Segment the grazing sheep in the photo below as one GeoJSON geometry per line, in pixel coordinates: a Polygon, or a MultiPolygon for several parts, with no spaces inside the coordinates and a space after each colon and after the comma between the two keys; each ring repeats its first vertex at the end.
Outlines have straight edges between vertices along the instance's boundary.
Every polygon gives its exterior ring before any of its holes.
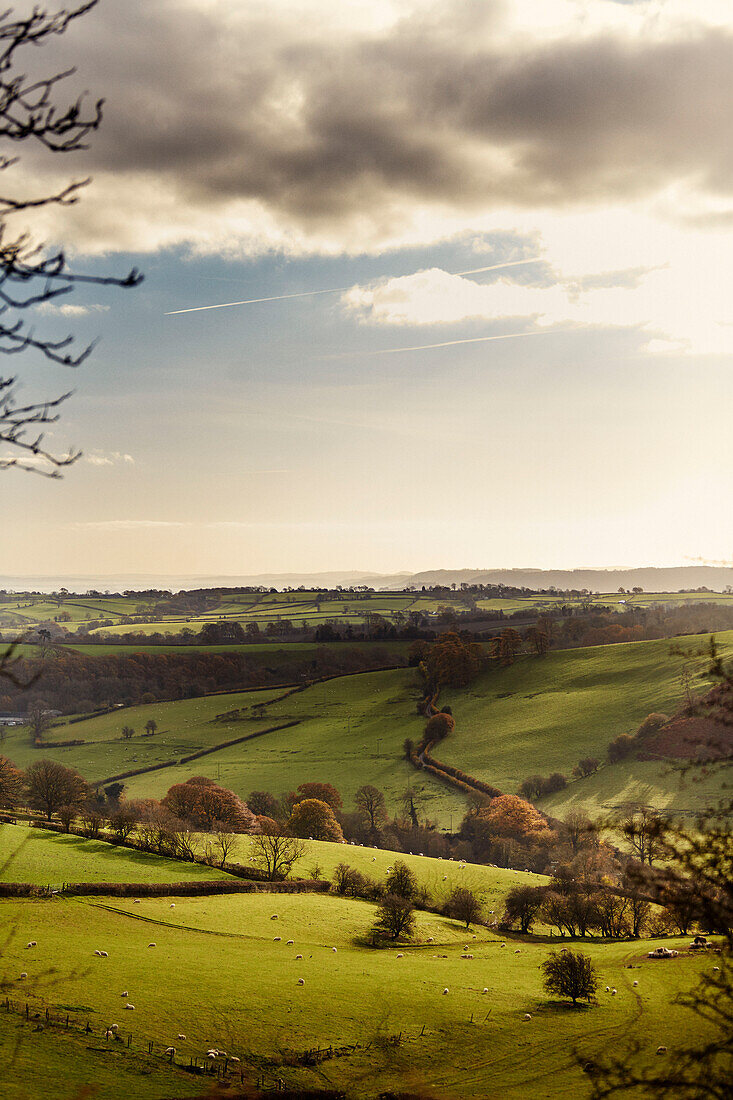
{"type": "Polygon", "coordinates": [[[298,954],[297,956],[296,954],[296,961],[300,960],[304,959],[303,958],[302,954],[298,954]]]}
{"type": "Polygon", "coordinates": [[[124,991],[121,993],[121,997],[126,998],[129,996],[129,992],[128,991],[124,991]]]}
{"type": "Polygon", "coordinates": [[[20,979],[25,979],[28,977],[27,972],[21,972],[20,976],[20,979]]]}
{"type": "Polygon", "coordinates": [[[167,1047],[165,1051],[165,1054],[171,1056],[175,1055],[175,1048],[171,1046],[172,1047],[167,1047]]]}
{"type": "Polygon", "coordinates": [[[500,945],[501,948],[505,948],[506,947],[506,943],[502,942],[500,945]]]}
{"type": "Polygon", "coordinates": [[[527,1013],[524,1014],[524,1019],[527,1020],[531,1020],[532,1018],[531,1014],[527,1013]]]}
{"type": "Polygon", "coordinates": [[[278,919],[278,915],[277,914],[273,914],[270,919],[272,920],[276,920],[278,919]]]}
{"type": "Polygon", "coordinates": [[[432,937],[428,937],[427,941],[428,943],[432,943],[434,942],[434,938],[432,937]]]}
{"type": "Polygon", "coordinates": [[[300,986],[304,986],[305,983],[303,978],[299,978],[297,984],[300,986]]]}
{"type": "Polygon", "coordinates": [[[105,958],[109,957],[107,951],[103,950],[99,952],[100,957],[104,957],[105,958]]]}
{"type": "Polygon", "coordinates": [[[229,1060],[233,1063],[237,1063],[238,1064],[240,1062],[240,1058],[236,1056],[232,1056],[229,1060]]]}
{"type": "Polygon", "coordinates": [[[712,968],[714,972],[716,972],[720,970],[720,967],[716,966],[715,966],[712,968]]]}
{"type": "Polygon", "coordinates": [[[616,988],[612,988],[611,993],[611,995],[615,995],[617,994],[617,990],[616,988]]]}
{"type": "Polygon", "coordinates": [[[488,994],[489,991],[487,987],[484,987],[482,991],[482,995],[488,994]]]}
{"type": "Polygon", "coordinates": [[[519,954],[520,953],[520,949],[516,949],[514,953],[517,954],[519,954]]]}
{"type": "Polygon", "coordinates": [[[474,958],[473,954],[467,954],[465,953],[461,955],[462,960],[463,959],[472,959],[474,958]]]}
{"type": "Polygon", "coordinates": [[[177,1037],[178,1041],[185,1041],[186,1039],[186,1035],[184,1034],[179,1033],[177,1037]]]}
{"type": "Polygon", "coordinates": [[[96,950],[93,952],[94,956],[101,957],[101,952],[98,950],[96,950]]]}
{"type": "Polygon", "coordinates": [[[156,943],[154,942],[150,942],[148,945],[149,948],[154,948],[156,947],[156,943]]]}
{"type": "Polygon", "coordinates": [[[396,956],[396,958],[403,958],[404,956],[404,954],[402,953],[398,953],[396,956]]]}
{"type": "Polygon", "coordinates": [[[141,903],[140,899],[134,899],[133,902],[135,904],[139,904],[141,903]]]}
{"type": "Polygon", "coordinates": [[[109,1030],[113,1032],[115,1032],[119,1029],[119,1025],[115,1023],[111,1025],[110,1024],[109,1030]]]}
{"type": "Polygon", "coordinates": [[[290,946],[294,945],[294,941],[292,940],[288,940],[287,943],[288,946],[290,946]]]}
{"type": "Polygon", "coordinates": [[[658,1056],[660,1054],[666,1054],[667,1052],[667,1047],[663,1045],[662,1045],[657,1048],[656,1054],[657,1052],[658,1056]]]}
{"type": "Polygon", "coordinates": [[[124,1006],[126,1010],[134,1010],[135,1006],[130,1003],[128,1003],[124,1006]]]}
{"type": "Polygon", "coordinates": [[[175,903],[170,903],[170,908],[174,908],[176,907],[175,903]]]}
{"type": "Polygon", "coordinates": [[[337,953],[337,948],[335,947],[333,947],[332,950],[333,953],[337,953]]]}
{"type": "Polygon", "coordinates": [[[32,948],[36,944],[32,941],[27,943],[27,948],[32,948]]]}
{"type": "Polygon", "coordinates": [[[634,980],[633,982],[633,986],[636,987],[639,985],[638,980],[634,980]]]}
{"type": "Polygon", "coordinates": [[[207,1053],[207,1058],[212,1059],[216,1059],[217,1055],[212,1051],[211,1051],[207,1053]]]}
{"type": "Polygon", "coordinates": [[[275,937],[273,942],[281,942],[281,937],[279,936],[275,937]]]}

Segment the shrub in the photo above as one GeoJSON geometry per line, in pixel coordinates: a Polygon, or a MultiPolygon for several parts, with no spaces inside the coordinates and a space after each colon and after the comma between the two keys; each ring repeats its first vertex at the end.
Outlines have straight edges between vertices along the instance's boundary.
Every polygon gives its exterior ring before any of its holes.
{"type": "Polygon", "coordinates": [[[613,763],[619,762],[627,758],[630,754],[634,747],[634,739],[627,734],[621,734],[609,744],[608,749],[609,760],[613,763]]]}
{"type": "Polygon", "coordinates": [[[414,928],[414,908],[410,899],[391,893],[387,893],[382,900],[377,911],[377,918],[372,932],[377,935],[389,937],[393,940],[410,938],[414,928]]]}
{"type": "Polygon", "coordinates": [[[471,890],[461,887],[457,887],[452,890],[444,909],[446,915],[455,920],[464,921],[467,930],[472,923],[480,922],[483,906],[481,901],[471,890]]]}
{"type": "Polygon", "coordinates": [[[596,972],[590,957],[578,952],[567,950],[563,952],[551,952],[550,956],[540,965],[544,976],[543,986],[547,992],[561,997],[570,997],[575,1006],[580,998],[589,1001],[594,997],[597,988],[598,980],[596,972]]]}
{"type": "Polygon", "coordinates": [[[416,897],[418,890],[417,880],[413,871],[403,861],[396,861],[393,865],[392,870],[386,880],[385,888],[388,895],[392,895],[411,900],[416,897]]]}

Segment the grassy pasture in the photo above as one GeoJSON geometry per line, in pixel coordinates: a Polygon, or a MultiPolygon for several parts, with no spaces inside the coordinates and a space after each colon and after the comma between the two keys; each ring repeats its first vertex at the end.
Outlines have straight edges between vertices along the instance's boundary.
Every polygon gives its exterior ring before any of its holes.
{"type": "Polygon", "coordinates": [[[225,879],[229,876],[215,868],[182,862],[98,841],[85,839],[70,835],[49,833],[43,830],[0,824],[0,882],[25,882],[56,887],[65,882],[135,882],[166,883],[184,881],[225,879]]]}
{"type": "MultiPolygon", "coordinates": [[[[440,702],[452,704],[457,728],[436,750],[437,757],[512,793],[529,774],[548,774],[555,770],[569,774],[581,756],[605,757],[608,743],[621,733],[633,733],[652,710],[670,713],[682,702],[681,659],[670,655],[670,642],[662,640],[552,652],[543,660],[523,658],[510,667],[486,673],[466,689],[444,691],[440,702]]],[[[644,774],[641,784],[677,792],[676,778],[665,778],[666,765],[656,763],[646,770],[631,762],[627,772],[644,774]]],[[[705,658],[696,661],[698,687],[705,688],[705,658]]],[[[572,792],[591,792],[593,785],[588,779],[572,785],[572,792]]],[[[600,789],[613,769],[605,767],[593,781],[600,789]]],[[[729,632],[716,636],[721,645],[730,649],[733,633],[729,632]]],[[[694,647],[705,644],[707,637],[694,638],[694,647]]]]}
{"type": "MultiPolygon", "coordinates": [[[[619,989],[616,998],[600,993],[598,1005],[575,1010],[548,999],[541,989],[539,965],[550,948],[545,942],[506,944],[485,930],[467,933],[450,919],[419,913],[415,944],[378,952],[357,942],[374,920],[374,907],[369,903],[326,896],[252,895],[177,900],[174,910],[166,899],[91,901],[87,899],[2,903],[4,923],[13,930],[0,961],[3,990],[41,1006],[84,1006],[76,1011],[98,1031],[113,1022],[133,1034],[133,1049],[144,1050],[147,1040],[176,1045],[183,1060],[214,1045],[255,1065],[263,1054],[275,1059],[271,1072],[291,1084],[345,1087],[355,1096],[374,1096],[387,1088],[433,1088],[446,1097],[503,1095],[518,1100],[534,1093],[555,1100],[588,1095],[587,1081],[571,1055],[576,1044],[584,1058],[596,1057],[632,1036],[642,1039],[642,1060],[652,1062],[657,1044],[673,1045],[696,1038],[694,1019],[671,1002],[678,992],[690,986],[711,961],[687,955],[668,964],[645,960],[649,944],[588,942],[584,946],[598,967],[601,983],[619,989]],[[283,1051],[370,1041],[373,1048],[308,1069],[280,1064],[283,1051]],[[400,1048],[382,1046],[382,1038],[402,1031],[415,1040],[400,1048]],[[109,951],[109,959],[94,958],[95,947],[109,951]],[[38,939],[38,949],[25,950],[27,939],[38,939]],[[461,959],[466,943],[474,959],[461,959]],[[135,1012],[121,1010],[128,999],[135,1012]]],[[[69,1046],[81,1080],[86,1051],[69,1046]]]]}

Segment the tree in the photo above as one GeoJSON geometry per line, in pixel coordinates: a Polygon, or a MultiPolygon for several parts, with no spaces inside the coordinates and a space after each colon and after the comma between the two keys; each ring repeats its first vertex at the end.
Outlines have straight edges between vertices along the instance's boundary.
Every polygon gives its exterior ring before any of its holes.
{"type": "Polygon", "coordinates": [[[182,784],[176,784],[171,787],[162,801],[164,807],[182,821],[187,821],[206,831],[219,831],[245,833],[253,830],[255,826],[254,816],[234,792],[218,785],[211,779],[201,776],[194,776],[182,784]]]}
{"type": "Polygon", "coordinates": [[[135,732],[133,728],[127,725],[122,727],[122,735],[123,739],[128,740],[133,737],[135,732]]]}
{"type": "Polygon", "coordinates": [[[330,806],[321,800],[313,798],[307,798],[297,803],[294,807],[289,823],[289,828],[294,835],[303,838],[326,841],[343,841],[343,832],[330,806]]]}
{"type": "Polygon", "coordinates": [[[411,900],[417,896],[418,888],[415,873],[402,861],[398,860],[393,863],[392,869],[387,877],[385,887],[387,893],[396,896],[411,900]]]}
{"type": "Polygon", "coordinates": [[[303,856],[304,846],[300,840],[290,835],[281,826],[264,833],[255,834],[252,839],[252,863],[266,872],[268,880],[272,881],[287,878],[296,862],[303,856]]]}
{"type": "Polygon", "coordinates": [[[485,821],[493,835],[515,837],[521,839],[549,840],[553,835],[545,819],[531,804],[516,796],[510,795],[503,795],[491,800],[490,805],[478,813],[477,818],[485,821]]]}
{"type": "Polygon", "coordinates": [[[509,891],[505,900],[505,906],[504,921],[511,924],[518,920],[521,933],[526,934],[531,930],[532,923],[542,907],[546,891],[544,887],[518,886],[509,891]]]}
{"type": "Polygon", "coordinates": [[[546,992],[562,997],[569,997],[575,1006],[580,999],[589,1001],[594,998],[598,982],[597,974],[590,957],[579,952],[566,950],[562,952],[551,952],[549,956],[540,966],[544,976],[543,984],[546,992]]]}
{"type": "Polygon", "coordinates": [[[63,806],[81,808],[89,796],[90,790],[87,783],[79,773],[54,761],[43,759],[30,765],[26,772],[25,780],[30,804],[33,808],[42,810],[50,821],[55,812],[63,806]]]}
{"type": "Polygon", "coordinates": [[[600,762],[597,758],[591,757],[587,757],[581,759],[573,769],[573,775],[578,778],[586,777],[596,772],[600,766],[600,762]]]}
{"type": "Polygon", "coordinates": [[[263,791],[253,791],[247,795],[246,802],[252,813],[258,816],[264,816],[272,818],[278,818],[281,809],[279,800],[269,792],[263,791]]]}
{"type": "Polygon", "coordinates": [[[397,894],[387,893],[382,900],[377,911],[377,918],[373,927],[373,934],[388,936],[393,940],[410,937],[414,928],[414,908],[412,902],[407,898],[397,894]]]}
{"type": "Polygon", "coordinates": [[[443,712],[439,712],[428,719],[424,731],[423,741],[427,745],[440,741],[446,737],[455,728],[455,721],[451,715],[443,712]]]}
{"type": "Polygon", "coordinates": [[[343,805],[342,799],[338,791],[330,783],[318,782],[306,782],[299,785],[298,790],[301,800],[308,799],[317,799],[326,803],[335,813],[342,809],[343,805]]]}
{"type": "Polygon", "coordinates": [[[571,809],[565,814],[564,825],[574,853],[595,839],[595,827],[588,814],[583,809],[571,809]]]}
{"type": "Polygon", "coordinates": [[[643,807],[636,809],[629,809],[621,820],[620,825],[622,834],[629,843],[635,856],[642,862],[651,866],[662,850],[662,840],[666,824],[665,819],[655,810],[643,807]]]}
{"type": "Polygon", "coordinates": [[[24,782],[23,773],[9,760],[5,756],[0,756],[0,809],[11,809],[19,803],[22,797],[24,782]]]}
{"type": "Polygon", "coordinates": [[[466,930],[473,923],[478,922],[481,918],[483,907],[481,901],[471,890],[457,886],[451,893],[446,904],[446,913],[451,918],[465,923],[466,930]]]}
{"type": "Polygon", "coordinates": [[[357,809],[368,822],[370,832],[376,832],[386,819],[387,815],[384,795],[382,791],[370,784],[365,784],[358,789],[355,796],[355,802],[357,809]]]}
{"type": "MultiPolygon", "coordinates": [[[[83,96],[65,105],[59,97],[60,85],[74,70],[47,76],[29,76],[23,66],[29,64],[21,54],[28,47],[41,47],[65,32],[71,23],[94,8],[98,0],[88,0],[54,14],[35,6],[29,14],[16,17],[10,8],[0,15],[0,137],[11,147],[27,140],[51,153],[69,153],[86,148],[86,140],[102,121],[102,100],[87,105],[83,96]]],[[[79,283],[133,287],[142,280],[134,269],[124,279],[70,273],[63,252],[50,253],[23,231],[12,233],[9,220],[15,215],[50,205],[65,206],[75,204],[89,179],[70,183],[49,196],[0,197],[0,353],[11,354],[34,349],[53,364],[76,368],[90,355],[93,345],[77,350],[71,336],[58,339],[37,334],[23,316],[23,310],[68,296],[79,283]]],[[[44,444],[43,428],[58,421],[60,406],[70,397],[70,391],[54,398],[19,405],[16,399],[18,375],[0,375],[0,441],[13,449],[11,456],[0,459],[0,470],[12,467],[56,477],[81,454],[77,451],[62,455],[52,453],[44,444]]],[[[19,158],[0,153],[0,171],[10,170],[19,158]]]]}
{"type": "Polygon", "coordinates": [[[27,713],[27,724],[31,733],[33,742],[38,745],[42,740],[44,733],[51,727],[52,721],[52,717],[48,705],[45,700],[37,699],[29,706],[27,713]]]}
{"type": "Polygon", "coordinates": [[[157,723],[155,719],[151,718],[146,723],[145,728],[146,732],[150,735],[154,735],[158,727],[157,723]]]}

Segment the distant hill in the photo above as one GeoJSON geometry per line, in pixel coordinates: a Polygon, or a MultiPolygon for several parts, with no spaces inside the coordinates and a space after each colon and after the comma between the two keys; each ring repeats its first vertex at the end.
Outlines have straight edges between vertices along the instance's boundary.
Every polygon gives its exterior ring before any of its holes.
{"type": "Polygon", "coordinates": [[[30,591],[51,592],[63,587],[72,592],[142,590],[152,588],[179,590],[185,589],[263,586],[279,588],[329,588],[362,585],[379,590],[393,591],[412,586],[416,588],[480,583],[542,590],[550,588],[588,590],[592,592],[615,592],[620,588],[640,587],[649,592],[692,590],[704,587],[720,593],[733,584],[733,567],[695,565],[682,567],[548,570],[526,568],[516,569],[438,569],[412,573],[381,574],[355,571],[312,573],[237,575],[89,575],[76,577],[48,576],[0,576],[0,588],[9,591],[30,591]]]}

